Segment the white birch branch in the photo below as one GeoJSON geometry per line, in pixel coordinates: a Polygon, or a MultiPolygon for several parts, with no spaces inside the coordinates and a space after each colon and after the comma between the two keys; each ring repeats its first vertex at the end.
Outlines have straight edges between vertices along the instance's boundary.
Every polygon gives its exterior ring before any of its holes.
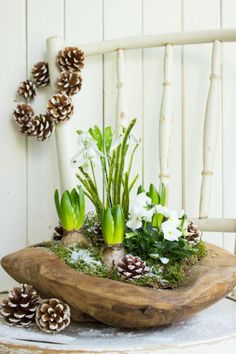
{"type": "Polygon", "coordinates": [[[159,148],[160,170],[160,181],[167,185],[169,178],[169,170],[170,148],[171,135],[172,121],[172,82],[173,60],[173,50],[172,45],[167,44],[165,49],[164,58],[164,71],[163,92],[162,96],[160,113],[159,128],[159,148]]]}
{"type": "Polygon", "coordinates": [[[221,68],[222,46],[221,42],[217,40],[213,44],[212,56],[211,69],[210,84],[206,107],[204,128],[203,145],[203,163],[202,180],[200,196],[200,203],[199,218],[208,218],[208,212],[210,199],[212,180],[213,170],[215,150],[216,146],[220,120],[221,108],[221,101],[220,103],[221,95],[221,68]]]}
{"type": "MultiPolygon", "coordinates": [[[[55,133],[56,139],[56,147],[58,162],[59,172],[60,186],[61,192],[67,189],[72,189],[75,185],[75,179],[74,174],[70,166],[70,160],[73,155],[71,148],[71,135],[70,122],[64,122],[56,125],[55,133]]],[[[47,39],[47,48],[49,69],[50,79],[51,92],[52,94],[56,92],[56,84],[60,74],[59,70],[56,64],[56,58],[58,51],[64,47],[64,39],[60,37],[51,37],[47,39]]]]}
{"type": "Polygon", "coordinates": [[[126,100],[125,83],[126,79],[125,68],[125,56],[124,51],[123,49],[119,49],[118,51],[117,49],[117,97],[116,118],[116,125],[117,127],[122,125],[122,126],[126,127],[127,126],[126,105],[126,100]]]}

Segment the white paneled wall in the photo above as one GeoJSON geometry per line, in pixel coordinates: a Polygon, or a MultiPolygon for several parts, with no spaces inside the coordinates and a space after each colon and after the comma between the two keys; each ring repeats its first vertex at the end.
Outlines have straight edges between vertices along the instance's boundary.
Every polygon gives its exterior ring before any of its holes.
{"type": "MultiPolygon", "coordinates": [[[[0,0],[0,42],[2,50],[0,59],[1,87],[1,99],[0,160],[1,164],[0,185],[1,256],[23,247],[49,238],[57,221],[52,198],[53,192],[59,185],[54,135],[48,142],[42,143],[20,136],[14,128],[11,118],[11,113],[14,108],[14,98],[18,83],[26,78],[35,62],[46,58],[45,38],[56,35],[65,36],[68,44],[76,45],[121,37],[137,36],[178,31],[236,27],[236,2],[231,0],[51,0],[0,0]]],[[[206,100],[209,84],[211,45],[197,45],[174,48],[173,99],[173,129],[170,188],[170,204],[174,207],[184,206],[189,214],[197,216],[198,211],[202,164],[202,135],[206,100]]],[[[140,175],[139,182],[143,181],[147,185],[152,181],[158,184],[159,167],[158,152],[158,130],[163,77],[163,48],[125,51],[127,94],[126,107],[128,116],[139,118],[135,133],[143,138],[135,161],[135,165],[140,175]]],[[[236,217],[236,166],[234,159],[236,152],[236,44],[226,43],[223,49],[221,124],[217,148],[210,216],[236,217]]],[[[83,91],[74,99],[75,112],[71,125],[71,137],[76,151],[76,129],[86,129],[92,125],[114,125],[116,117],[116,97],[117,93],[116,54],[108,54],[103,56],[87,57],[83,74],[83,91]]],[[[207,239],[232,250],[234,246],[234,235],[206,234],[207,239]]],[[[49,93],[43,90],[33,105],[36,112],[44,112],[49,93]]],[[[11,282],[8,276],[1,270],[0,275],[0,289],[8,288],[11,282]]]]}

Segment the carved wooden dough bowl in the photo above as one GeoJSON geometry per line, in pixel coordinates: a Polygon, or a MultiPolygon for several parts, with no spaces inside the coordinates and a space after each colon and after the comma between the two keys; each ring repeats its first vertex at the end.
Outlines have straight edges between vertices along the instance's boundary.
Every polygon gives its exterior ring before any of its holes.
{"type": "Polygon", "coordinates": [[[88,275],[75,271],[61,261],[55,254],[51,253],[44,247],[29,247],[4,257],[1,261],[3,268],[18,282],[32,284],[44,297],[60,297],[72,307],[73,319],[78,320],[95,319],[105,324],[112,326],[131,328],[145,328],[166,325],[184,320],[211,305],[229,293],[236,284],[236,257],[221,248],[208,244],[209,253],[194,269],[186,284],[174,290],[167,290],[147,288],[88,275]]]}

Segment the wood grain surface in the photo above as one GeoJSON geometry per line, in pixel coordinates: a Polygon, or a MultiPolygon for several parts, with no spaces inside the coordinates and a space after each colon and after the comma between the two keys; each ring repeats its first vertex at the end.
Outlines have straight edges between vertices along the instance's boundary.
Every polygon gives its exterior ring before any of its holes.
{"type": "Polygon", "coordinates": [[[208,244],[209,251],[207,256],[194,268],[192,274],[185,285],[173,290],[152,289],[83,274],[72,269],[61,261],[55,254],[51,253],[45,247],[29,247],[4,257],[1,261],[3,268],[18,282],[31,284],[46,297],[58,297],[62,299],[79,312],[78,319],[81,317],[80,312],[84,313],[101,322],[108,325],[127,328],[142,328],[166,325],[186,319],[217,301],[231,291],[236,284],[236,257],[221,248],[208,244]]]}

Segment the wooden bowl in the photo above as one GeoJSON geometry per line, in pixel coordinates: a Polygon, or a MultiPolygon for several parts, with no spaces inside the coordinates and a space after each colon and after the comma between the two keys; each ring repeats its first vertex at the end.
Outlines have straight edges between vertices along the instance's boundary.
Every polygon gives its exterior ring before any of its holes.
{"type": "Polygon", "coordinates": [[[192,274],[184,285],[174,290],[148,288],[83,274],[71,268],[65,264],[53,253],[43,247],[29,247],[4,257],[1,261],[3,268],[18,282],[31,284],[45,297],[57,297],[68,303],[71,307],[74,320],[82,321],[95,319],[107,325],[126,328],[146,328],[167,325],[184,320],[213,304],[231,291],[236,284],[236,257],[225,250],[208,243],[208,255],[198,265],[194,266],[192,274]]]}

